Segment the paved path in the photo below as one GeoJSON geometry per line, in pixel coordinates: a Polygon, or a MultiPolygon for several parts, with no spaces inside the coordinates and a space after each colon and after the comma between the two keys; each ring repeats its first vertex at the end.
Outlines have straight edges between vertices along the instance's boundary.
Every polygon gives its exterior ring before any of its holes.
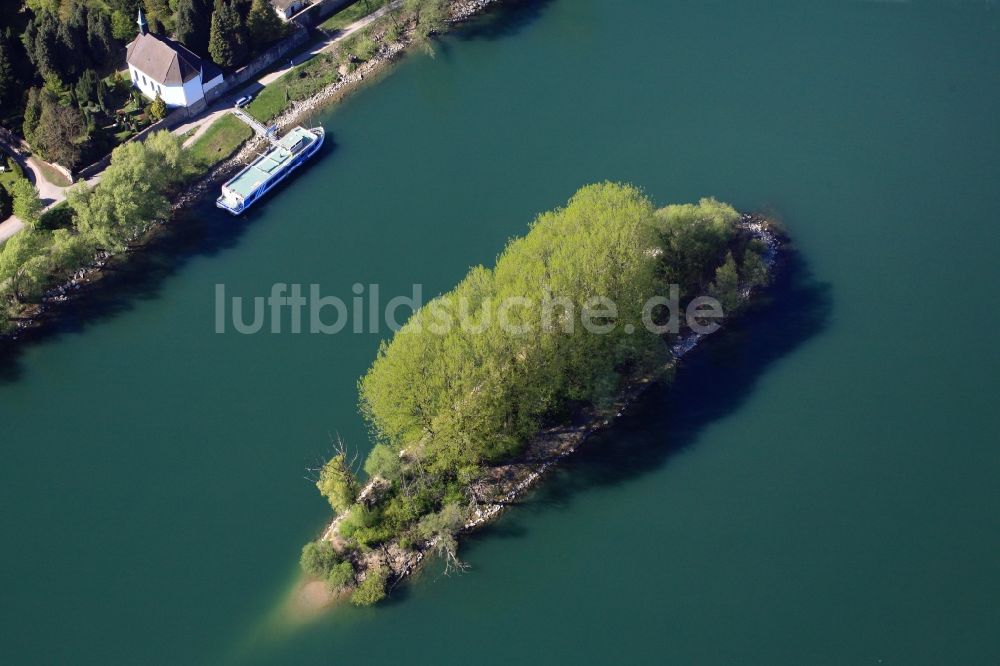
{"type": "MultiPolygon", "coordinates": [[[[202,114],[176,127],[172,133],[182,135],[194,129],[194,133],[185,141],[184,146],[188,147],[198,139],[214,121],[232,109],[235,100],[245,95],[258,93],[263,87],[274,82],[295,67],[332,48],[388,13],[402,5],[403,0],[396,0],[336,32],[333,37],[323,37],[313,42],[307,49],[291,58],[288,64],[270,72],[234,91],[229,92],[202,114]]],[[[65,188],[46,181],[35,157],[22,158],[17,150],[12,150],[4,144],[0,144],[6,151],[16,155],[29,179],[38,187],[40,196],[48,208],[66,199],[65,188]]],[[[25,225],[14,216],[0,223],[0,243],[20,231],[25,225]]],[[[92,184],[99,180],[99,174],[87,181],[92,184]]]]}
{"type": "MultiPolygon", "coordinates": [[[[0,148],[4,154],[12,155],[21,167],[29,181],[38,189],[40,198],[47,209],[65,200],[67,188],[53,183],[45,179],[44,173],[40,167],[41,160],[30,154],[26,159],[20,146],[13,146],[4,141],[0,140],[0,148]]],[[[0,223],[0,243],[24,229],[24,223],[15,216],[11,216],[0,223]]]]}
{"type": "Polygon", "coordinates": [[[297,66],[309,60],[363,29],[386,14],[402,5],[402,0],[396,0],[336,32],[333,37],[323,37],[310,44],[306,50],[294,56],[287,64],[262,76],[256,80],[234,91],[229,92],[202,114],[180,125],[173,130],[173,134],[182,135],[194,129],[194,133],[185,141],[184,146],[189,147],[203,134],[212,123],[230,110],[237,99],[246,95],[255,95],[265,86],[274,82],[297,66]]]}
{"type": "Polygon", "coordinates": [[[0,224],[0,242],[4,242],[10,237],[22,230],[24,226],[22,222],[15,216],[11,216],[0,224]]]}

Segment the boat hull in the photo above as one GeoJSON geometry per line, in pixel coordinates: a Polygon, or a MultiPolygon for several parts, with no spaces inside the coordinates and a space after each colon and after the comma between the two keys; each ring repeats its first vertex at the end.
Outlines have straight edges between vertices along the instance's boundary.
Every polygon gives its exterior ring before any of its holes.
{"type": "Polygon", "coordinates": [[[239,202],[233,203],[221,195],[216,201],[216,206],[234,215],[239,215],[245,212],[255,203],[265,196],[268,192],[289,176],[295,170],[315,155],[324,143],[325,137],[325,132],[323,128],[311,128],[309,131],[317,135],[317,139],[278,172],[259,185],[256,189],[239,202]]]}

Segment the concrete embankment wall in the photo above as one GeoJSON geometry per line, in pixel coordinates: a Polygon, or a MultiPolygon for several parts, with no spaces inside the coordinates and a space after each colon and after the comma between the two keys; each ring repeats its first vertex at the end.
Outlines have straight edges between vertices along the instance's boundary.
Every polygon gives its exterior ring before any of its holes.
{"type": "Polygon", "coordinates": [[[227,75],[223,84],[206,95],[207,102],[211,103],[216,100],[227,91],[244,84],[271,65],[277,62],[291,51],[305,43],[308,39],[308,30],[296,25],[293,34],[272,46],[257,56],[249,63],[227,75]]]}
{"type": "Polygon", "coordinates": [[[292,17],[290,21],[304,28],[311,28],[335,12],[351,4],[353,4],[354,0],[319,0],[292,17]]]}

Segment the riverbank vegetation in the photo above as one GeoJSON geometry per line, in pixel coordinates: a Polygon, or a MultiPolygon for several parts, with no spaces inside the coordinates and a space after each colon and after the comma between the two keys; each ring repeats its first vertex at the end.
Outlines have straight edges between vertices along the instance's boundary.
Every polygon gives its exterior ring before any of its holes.
{"type": "MultiPolygon", "coordinates": [[[[78,193],[86,188],[80,184],[68,203],[61,204],[28,221],[24,237],[9,246],[0,275],[0,335],[17,330],[41,310],[43,300],[67,298],[66,288],[78,287],[79,269],[103,266],[109,256],[122,250],[156,222],[163,205],[128,208],[126,224],[110,217],[104,233],[96,222],[97,213],[85,211],[87,196],[78,193]],[[135,233],[122,243],[119,232],[135,233]],[[138,214],[152,215],[140,223],[134,216],[138,214]]],[[[265,88],[248,110],[260,119],[268,122],[296,101],[308,99],[341,79],[342,73],[380,55],[388,44],[425,43],[431,33],[444,27],[449,4],[448,0],[408,0],[401,6],[341,43],[333,53],[317,55],[265,88]]],[[[64,121],[75,113],[66,104],[87,98],[106,111],[119,103],[114,95],[124,94],[125,114],[117,114],[124,125],[112,142],[124,141],[146,123],[151,109],[144,107],[136,92],[128,90],[127,78],[115,73],[101,79],[83,69],[71,88],[57,76],[45,77],[44,85],[25,94],[24,125],[40,145],[51,145],[70,162],[80,161],[95,144],[83,141],[64,121]],[[60,116],[59,122],[48,122],[54,114],[60,116]]],[[[152,190],[168,197],[176,193],[181,185],[233,155],[252,136],[250,129],[229,115],[214,122],[182,157],[169,152],[178,169],[167,178],[162,169],[153,170],[134,195],[152,190]]],[[[180,0],[168,9],[147,6],[151,29],[175,32],[183,43],[204,38],[206,45],[211,32],[207,24],[191,26],[191,0],[180,0]]],[[[43,16],[39,35],[47,35],[82,2],[85,16],[98,17],[112,5],[75,0],[65,3],[72,11],[56,11],[60,4],[41,0],[29,2],[24,21],[43,16]]],[[[18,99],[9,95],[12,84],[32,79],[30,58],[24,56],[26,71],[0,71],[0,103],[15,105],[4,110],[3,119],[22,121],[16,110],[18,99]]],[[[141,159],[137,155],[154,154],[179,139],[160,138],[139,148],[115,149],[113,161],[141,159]]],[[[13,188],[17,173],[0,190],[0,212],[14,211],[13,188]]],[[[54,172],[46,177],[52,183],[70,185],[44,162],[40,167],[54,172]]],[[[120,34],[132,38],[136,31],[119,21],[120,34]]],[[[30,198],[21,197],[30,208],[38,193],[33,190],[30,198]]],[[[253,10],[254,4],[236,0],[234,5],[253,10]]],[[[107,189],[107,171],[96,191],[107,189]]],[[[111,183],[115,180],[124,169],[111,170],[111,183]]],[[[374,2],[360,7],[375,10],[374,2]]],[[[137,4],[140,0],[114,0],[137,4]]],[[[56,52],[65,54],[65,43],[56,52]]],[[[98,194],[95,203],[107,198],[98,194]]],[[[12,33],[0,31],[8,39],[12,33]]],[[[111,8],[112,16],[121,9],[111,8]]],[[[209,20],[203,15],[196,22],[209,20]]],[[[118,213],[108,207],[107,214],[118,213]]]]}
{"type": "Polygon", "coordinates": [[[92,187],[80,182],[69,191],[67,207],[58,206],[42,214],[36,191],[22,193],[23,202],[15,201],[15,212],[20,212],[27,228],[6,241],[0,250],[0,332],[14,328],[18,319],[36,309],[46,293],[66,282],[80,269],[97,261],[103,263],[112,255],[126,251],[158,220],[166,219],[170,210],[170,197],[198,171],[191,152],[182,149],[179,138],[167,132],[156,132],[145,141],[125,144],[115,149],[110,163],[98,184],[92,187]]]}
{"type": "MultiPolygon", "coordinates": [[[[449,3],[445,0],[406,0],[401,7],[393,9],[365,28],[353,34],[329,53],[322,53],[295,67],[262,90],[245,110],[262,123],[268,123],[285,111],[294,103],[308,99],[330,85],[336,83],[362,63],[367,62],[378,56],[384,47],[406,37],[413,44],[431,51],[431,36],[446,29],[449,3]]],[[[332,17],[319,27],[332,31],[344,27],[378,10],[387,3],[376,0],[360,0],[332,17]]]]}
{"type": "Polygon", "coordinates": [[[353,23],[367,16],[388,4],[390,0],[357,0],[344,9],[334,14],[323,22],[319,24],[319,28],[325,32],[329,33],[344,29],[353,23]]]}
{"type": "Polygon", "coordinates": [[[456,536],[477,503],[475,485],[493,465],[518,457],[528,440],[545,426],[568,422],[577,412],[606,413],[630,379],[664,366],[670,357],[668,339],[646,324],[664,322],[670,315],[662,306],[646,310],[650,297],[667,295],[675,283],[687,298],[707,293],[730,305],[730,315],[742,305],[741,293],[768,280],[763,250],[738,223],[740,215],[730,206],[711,199],[657,209],[636,187],[605,182],[580,189],[564,207],[539,215],[526,236],[510,241],[493,267],[475,266],[456,288],[421,307],[391,340],[382,344],[374,364],[359,383],[360,408],[377,442],[363,465],[371,480],[363,492],[342,449],[321,469],[317,486],[339,516],[334,538],[342,544],[340,561],[356,561],[367,590],[356,603],[373,599],[367,576],[372,565],[385,570],[377,551],[390,541],[403,548],[432,548],[452,566],[458,565],[456,536]],[[498,303],[521,303],[501,317],[488,314],[498,303]],[[585,314],[596,328],[572,324],[576,313],[585,314]],[[607,303],[615,303],[617,312],[611,315],[607,303]],[[558,304],[546,312],[543,303],[558,304]]]}

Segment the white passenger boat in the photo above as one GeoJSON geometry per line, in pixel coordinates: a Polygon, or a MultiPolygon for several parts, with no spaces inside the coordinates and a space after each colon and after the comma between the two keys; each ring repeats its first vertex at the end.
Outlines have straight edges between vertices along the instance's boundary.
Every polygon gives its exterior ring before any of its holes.
{"type": "Polygon", "coordinates": [[[322,127],[307,129],[299,126],[293,129],[280,139],[272,142],[272,146],[267,152],[262,154],[222,186],[222,193],[215,205],[236,215],[243,212],[302,164],[315,155],[324,142],[325,132],[322,127]]]}

